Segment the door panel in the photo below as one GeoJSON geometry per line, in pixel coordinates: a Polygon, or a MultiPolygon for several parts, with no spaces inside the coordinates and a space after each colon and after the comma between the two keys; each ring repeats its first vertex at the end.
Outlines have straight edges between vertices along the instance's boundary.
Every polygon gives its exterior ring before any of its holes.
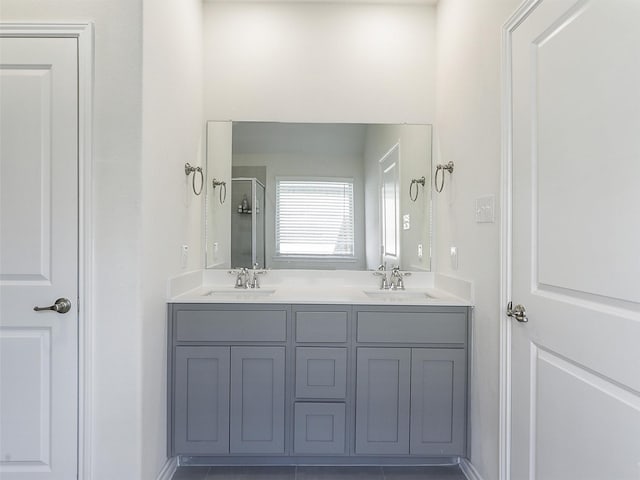
{"type": "Polygon", "coordinates": [[[77,39],[72,38],[15,38],[1,37],[0,42],[0,229],[2,239],[0,246],[0,400],[0,476],[4,479],[74,479],[77,472],[77,432],[78,318],[77,314],[78,274],[78,57],[77,39]],[[71,300],[72,310],[62,315],[52,311],[34,312],[33,306],[50,306],[61,296],[71,300]]]}
{"type": "Polygon", "coordinates": [[[343,399],[346,395],[347,357],[347,348],[296,347],[296,398],[304,398],[343,399]]]}
{"type": "Polygon", "coordinates": [[[285,386],[285,347],[231,347],[231,392],[230,449],[231,453],[279,453],[284,454],[284,422],[285,386]]]}
{"type": "Polygon", "coordinates": [[[51,377],[49,368],[50,364],[49,358],[51,347],[51,333],[49,329],[9,329],[3,328],[0,332],[0,377],[2,384],[0,391],[0,404],[3,410],[0,442],[3,446],[4,460],[7,464],[13,461],[28,462],[34,467],[46,468],[50,461],[51,444],[50,439],[51,414],[50,410],[51,402],[50,393],[51,377]],[[20,365],[20,369],[15,368],[16,364],[20,365]]]}
{"type": "Polygon", "coordinates": [[[409,434],[411,350],[407,348],[357,348],[356,421],[356,454],[409,454],[409,434]]]}
{"type": "Polygon", "coordinates": [[[637,479],[640,456],[640,342],[640,256],[637,251],[640,240],[640,137],[636,134],[640,129],[640,65],[640,44],[635,40],[640,19],[640,3],[629,1],[608,2],[604,0],[579,1],[540,1],[512,35],[513,191],[512,300],[525,305],[529,323],[514,323],[512,330],[512,434],[511,479],[637,479]]]}
{"type": "Polygon", "coordinates": [[[0,205],[0,230],[2,234],[0,245],[0,274],[2,281],[17,284],[25,282],[43,282],[47,285],[51,280],[51,204],[49,200],[51,193],[51,152],[47,145],[51,142],[52,72],[50,66],[16,66],[12,68],[2,65],[2,105],[4,113],[2,117],[2,169],[0,178],[3,201],[0,205]]]}
{"type": "Polygon", "coordinates": [[[174,454],[179,455],[214,454],[229,453],[229,406],[230,374],[230,347],[187,347],[176,347],[175,374],[174,454]]]}
{"type": "Polygon", "coordinates": [[[411,423],[410,450],[412,455],[464,455],[466,439],[466,357],[464,349],[413,348],[412,352],[411,381],[411,423]]]}
{"type": "Polygon", "coordinates": [[[294,414],[294,453],[299,454],[326,455],[341,455],[345,453],[345,403],[296,403],[294,414]]]}

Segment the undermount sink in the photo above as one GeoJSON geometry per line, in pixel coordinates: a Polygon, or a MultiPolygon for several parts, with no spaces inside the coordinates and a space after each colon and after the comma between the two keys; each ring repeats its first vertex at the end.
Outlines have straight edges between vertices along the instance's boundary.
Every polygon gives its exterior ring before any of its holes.
{"type": "Polygon", "coordinates": [[[247,297],[264,297],[269,296],[274,294],[276,290],[274,289],[265,289],[259,288],[255,289],[229,288],[222,288],[220,289],[215,289],[211,290],[204,294],[204,296],[229,296],[246,298],[247,297]]]}
{"type": "Polygon", "coordinates": [[[419,290],[369,290],[364,292],[364,294],[371,298],[381,300],[395,300],[399,301],[432,299],[437,298],[425,291],[419,290]]]}

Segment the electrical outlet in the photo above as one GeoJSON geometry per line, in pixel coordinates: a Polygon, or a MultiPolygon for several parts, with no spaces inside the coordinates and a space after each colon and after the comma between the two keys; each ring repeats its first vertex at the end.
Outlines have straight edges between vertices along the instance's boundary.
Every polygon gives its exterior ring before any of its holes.
{"type": "Polygon", "coordinates": [[[422,244],[418,244],[418,258],[421,259],[422,259],[423,255],[423,246],[422,244]]]}
{"type": "Polygon", "coordinates": [[[451,245],[450,249],[451,267],[454,271],[458,269],[458,252],[457,247],[451,245]]]}
{"type": "Polygon", "coordinates": [[[188,261],[188,256],[189,246],[185,244],[181,246],[180,267],[181,269],[185,269],[187,267],[188,261]]]}

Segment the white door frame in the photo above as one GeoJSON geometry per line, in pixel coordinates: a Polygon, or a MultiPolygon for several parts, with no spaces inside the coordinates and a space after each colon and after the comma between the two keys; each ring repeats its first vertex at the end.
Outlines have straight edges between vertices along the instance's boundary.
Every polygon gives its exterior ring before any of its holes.
{"type": "Polygon", "coordinates": [[[1,22],[0,27],[0,37],[64,37],[77,39],[78,45],[78,203],[78,249],[78,422],[78,479],[87,480],[91,479],[91,452],[92,434],[91,430],[92,404],[92,363],[93,307],[92,289],[93,285],[93,254],[92,241],[93,235],[92,122],[94,26],[92,22],[80,23],[17,23],[1,22]]]}
{"type": "Polygon", "coordinates": [[[511,46],[513,32],[543,0],[525,0],[506,22],[502,28],[501,51],[501,152],[501,238],[500,313],[500,381],[499,398],[499,480],[510,480],[511,430],[511,334],[512,321],[506,314],[506,305],[511,299],[512,265],[512,167],[513,163],[512,148],[512,77],[511,46]]]}

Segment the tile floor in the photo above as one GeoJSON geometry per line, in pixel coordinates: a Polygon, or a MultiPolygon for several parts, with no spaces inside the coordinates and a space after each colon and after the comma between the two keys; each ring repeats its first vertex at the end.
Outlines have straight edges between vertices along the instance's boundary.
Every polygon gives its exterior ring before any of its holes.
{"type": "Polygon", "coordinates": [[[415,466],[401,467],[397,466],[387,467],[319,466],[252,467],[248,466],[240,467],[179,467],[171,480],[366,480],[467,480],[458,466],[431,466],[427,467],[415,466]]]}

